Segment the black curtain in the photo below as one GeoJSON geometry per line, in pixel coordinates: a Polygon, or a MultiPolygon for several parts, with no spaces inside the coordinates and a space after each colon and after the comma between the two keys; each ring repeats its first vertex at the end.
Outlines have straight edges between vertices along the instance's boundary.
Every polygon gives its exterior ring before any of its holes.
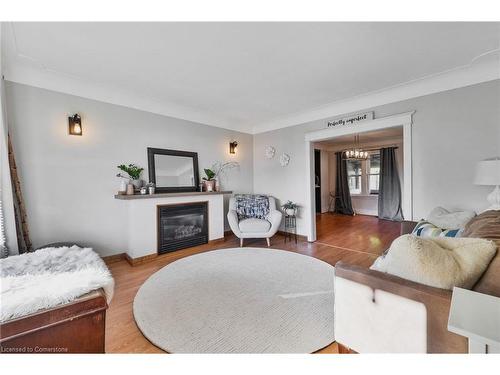
{"type": "Polygon", "coordinates": [[[389,147],[380,149],[380,173],[378,201],[378,218],[396,221],[403,220],[401,205],[401,189],[395,154],[395,147],[389,147]]]}
{"type": "Polygon", "coordinates": [[[347,163],[345,159],[343,159],[343,152],[336,152],[336,181],[335,204],[335,208],[334,212],[342,214],[350,215],[354,215],[348,183],[347,163]]]}

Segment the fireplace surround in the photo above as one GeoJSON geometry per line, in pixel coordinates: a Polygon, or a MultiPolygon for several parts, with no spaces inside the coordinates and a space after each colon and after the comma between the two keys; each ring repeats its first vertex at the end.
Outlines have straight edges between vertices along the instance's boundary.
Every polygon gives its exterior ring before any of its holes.
{"type": "Polygon", "coordinates": [[[224,233],[225,225],[224,220],[227,210],[226,195],[231,195],[232,191],[220,191],[216,192],[193,192],[161,193],[141,195],[140,194],[130,195],[116,195],[115,197],[118,208],[128,217],[127,226],[123,240],[123,247],[127,256],[131,263],[139,263],[153,258],[159,255],[158,250],[158,206],[165,205],[186,205],[191,203],[204,202],[208,202],[208,216],[207,220],[208,232],[208,241],[220,240],[224,238],[224,233]]]}
{"type": "Polygon", "coordinates": [[[157,238],[158,242],[157,249],[158,254],[174,251],[199,245],[208,243],[208,202],[206,201],[188,203],[174,204],[157,205],[157,238]]]}

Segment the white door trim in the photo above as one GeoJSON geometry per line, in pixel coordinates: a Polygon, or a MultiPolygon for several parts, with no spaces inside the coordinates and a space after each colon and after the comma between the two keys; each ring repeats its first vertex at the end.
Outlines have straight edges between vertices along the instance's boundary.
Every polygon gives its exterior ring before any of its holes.
{"type": "Polygon", "coordinates": [[[413,220],[412,172],[412,117],[415,111],[412,111],[396,115],[389,116],[355,124],[329,128],[311,132],[305,134],[307,179],[306,200],[308,207],[305,207],[308,232],[308,241],[312,242],[316,240],[316,220],[314,206],[315,208],[314,179],[314,150],[313,143],[346,135],[361,133],[392,127],[403,126],[403,151],[404,169],[403,174],[404,178],[402,191],[403,199],[402,206],[403,214],[406,220],[413,220]]]}

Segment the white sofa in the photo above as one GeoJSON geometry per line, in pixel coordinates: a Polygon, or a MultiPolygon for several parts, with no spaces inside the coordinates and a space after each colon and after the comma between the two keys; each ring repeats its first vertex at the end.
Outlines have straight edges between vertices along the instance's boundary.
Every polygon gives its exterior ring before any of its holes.
{"type": "Polygon", "coordinates": [[[275,235],[279,228],[282,220],[282,213],[276,209],[276,200],[272,197],[268,196],[269,208],[269,213],[265,219],[253,218],[248,218],[239,220],[236,210],[236,201],[234,197],[231,197],[229,203],[229,210],[227,215],[229,224],[232,231],[240,240],[240,246],[243,246],[243,242],[245,238],[266,238],[267,244],[270,247],[270,238],[275,235]]]}

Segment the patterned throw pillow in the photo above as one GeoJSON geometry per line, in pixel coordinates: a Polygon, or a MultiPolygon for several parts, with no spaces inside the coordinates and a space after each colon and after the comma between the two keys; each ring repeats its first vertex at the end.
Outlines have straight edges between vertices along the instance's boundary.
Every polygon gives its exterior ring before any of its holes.
{"type": "Polygon", "coordinates": [[[444,229],[440,228],[425,220],[420,220],[412,232],[413,235],[420,237],[460,237],[462,230],[460,229],[444,229]]]}
{"type": "Polygon", "coordinates": [[[236,210],[239,220],[250,218],[266,219],[266,218],[269,213],[269,200],[267,196],[263,195],[240,194],[235,196],[236,206],[236,210]]]}

